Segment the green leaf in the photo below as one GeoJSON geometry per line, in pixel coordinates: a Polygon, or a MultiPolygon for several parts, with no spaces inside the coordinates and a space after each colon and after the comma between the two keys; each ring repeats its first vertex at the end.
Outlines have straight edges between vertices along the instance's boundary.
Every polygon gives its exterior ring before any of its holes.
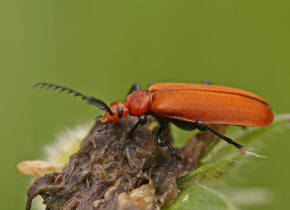
{"type": "Polygon", "coordinates": [[[185,176],[177,180],[178,187],[180,188],[184,188],[197,183],[200,184],[207,184],[213,181],[217,180],[227,173],[231,167],[232,168],[235,165],[236,161],[240,159],[243,155],[244,154],[239,151],[235,151],[225,157],[203,165],[199,167],[185,176]]]}
{"type": "Polygon", "coordinates": [[[182,191],[178,196],[174,203],[169,207],[164,208],[162,209],[169,210],[233,210],[235,209],[230,202],[229,202],[225,199],[223,195],[205,186],[199,185],[193,185],[191,186],[186,188],[182,190],[182,191]]]}

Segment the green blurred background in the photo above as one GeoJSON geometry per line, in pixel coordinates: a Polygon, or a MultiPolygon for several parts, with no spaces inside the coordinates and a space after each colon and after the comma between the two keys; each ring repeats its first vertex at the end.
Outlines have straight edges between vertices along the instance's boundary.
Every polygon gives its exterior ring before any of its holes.
{"type": "MultiPolygon", "coordinates": [[[[24,209],[27,189],[31,178],[19,174],[16,169],[16,164],[22,160],[42,158],[44,146],[53,140],[55,134],[64,127],[69,127],[92,119],[101,112],[79,100],[65,95],[32,89],[32,84],[36,81],[48,81],[65,85],[102,99],[109,103],[116,100],[123,100],[131,83],[138,81],[144,86],[150,83],[166,81],[198,83],[206,79],[216,84],[232,86],[255,92],[268,100],[276,113],[290,112],[289,84],[290,80],[290,1],[244,0],[185,0],[175,1],[137,0],[107,1],[93,0],[79,1],[71,0],[67,1],[55,0],[44,1],[36,0],[11,0],[0,2],[0,19],[1,23],[0,44],[0,78],[1,102],[0,106],[1,146],[1,186],[0,191],[1,209],[24,209]]],[[[258,206],[244,209],[290,209],[290,201],[289,132],[280,132],[275,138],[265,141],[260,153],[267,155],[267,159],[258,160],[241,169],[240,176],[236,178],[236,186],[249,186],[268,188],[273,194],[273,200],[265,206],[258,206]]]]}

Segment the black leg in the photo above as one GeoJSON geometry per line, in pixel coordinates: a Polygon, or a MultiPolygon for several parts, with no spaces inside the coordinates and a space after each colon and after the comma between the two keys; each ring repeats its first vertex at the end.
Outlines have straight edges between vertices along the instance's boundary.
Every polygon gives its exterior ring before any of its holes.
{"type": "Polygon", "coordinates": [[[165,126],[161,124],[156,134],[156,139],[155,139],[157,144],[162,147],[164,147],[168,145],[168,142],[163,139],[162,137],[162,133],[165,127],[165,126]]]}
{"type": "Polygon", "coordinates": [[[139,125],[144,125],[147,121],[147,116],[145,115],[140,115],[138,118],[138,119],[137,123],[133,126],[127,134],[125,140],[126,141],[124,141],[120,144],[119,149],[121,151],[123,151],[127,144],[128,146],[129,142],[130,144],[131,138],[139,125]]]}
{"type": "Polygon", "coordinates": [[[207,80],[203,80],[202,83],[202,84],[207,85],[212,85],[212,83],[211,82],[207,80]]]}
{"type": "Polygon", "coordinates": [[[138,83],[134,83],[131,87],[127,95],[128,95],[137,90],[141,90],[141,85],[138,83]]]}
{"type": "Polygon", "coordinates": [[[147,85],[147,89],[148,89],[154,84],[151,83],[147,85]]]}
{"type": "Polygon", "coordinates": [[[237,143],[231,139],[221,134],[206,124],[201,121],[202,120],[197,120],[195,123],[198,129],[202,131],[208,130],[215,134],[217,136],[224,140],[230,144],[234,145],[236,148],[240,149],[244,148],[243,146],[237,143]]]}
{"type": "Polygon", "coordinates": [[[162,133],[165,128],[167,128],[168,124],[168,123],[164,124],[160,124],[160,126],[156,134],[156,142],[158,145],[163,147],[167,146],[169,151],[171,155],[176,157],[178,160],[182,160],[182,158],[178,155],[174,149],[174,148],[171,143],[167,140],[164,140],[162,137],[162,133]]]}

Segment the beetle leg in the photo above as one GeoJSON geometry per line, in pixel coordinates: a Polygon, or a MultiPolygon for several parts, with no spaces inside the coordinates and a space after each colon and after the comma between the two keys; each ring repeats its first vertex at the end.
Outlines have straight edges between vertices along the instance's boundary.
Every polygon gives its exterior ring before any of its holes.
{"type": "Polygon", "coordinates": [[[163,139],[162,136],[162,132],[164,128],[164,127],[165,126],[161,125],[158,130],[156,134],[156,139],[155,139],[157,144],[162,147],[164,147],[168,145],[168,142],[163,139]]]}
{"type": "Polygon", "coordinates": [[[175,157],[179,160],[183,160],[182,159],[176,152],[174,148],[170,142],[169,141],[167,146],[169,151],[170,151],[171,155],[175,157]]]}
{"type": "Polygon", "coordinates": [[[162,137],[162,133],[164,129],[168,126],[168,122],[167,124],[161,124],[161,125],[158,130],[156,134],[156,142],[159,146],[163,147],[167,146],[169,151],[171,155],[176,157],[178,160],[182,160],[182,158],[178,155],[174,149],[174,148],[171,143],[167,140],[164,140],[162,137]]]}
{"type": "Polygon", "coordinates": [[[137,123],[133,126],[127,134],[125,138],[125,142],[124,140],[120,145],[119,148],[120,151],[124,151],[123,150],[126,146],[126,145],[130,143],[131,139],[131,138],[139,125],[144,125],[147,121],[147,116],[145,115],[140,115],[138,118],[138,119],[137,123]]]}
{"type": "Polygon", "coordinates": [[[147,85],[147,89],[148,89],[154,84],[150,83],[147,85]]]}
{"type": "Polygon", "coordinates": [[[234,145],[236,148],[240,149],[244,148],[244,147],[231,139],[221,134],[206,124],[201,121],[202,120],[197,120],[195,123],[198,129],[202,131],[208,130],[210,131],[217,136],[224,140],[230,144],[234,145]]]}
{"type": "Polygon", "coordinates": [[[138,83],[134,83],[131,87],[127,95],[128,95],[137,90],[141,90],[141,85],[138,83]]]}
{"type": "Polygon", "coordinates": [[[202,83],[202,84],[207,85],[212,85],[212,83],[211,82],[207,80],[203,80],[202,83]]]}

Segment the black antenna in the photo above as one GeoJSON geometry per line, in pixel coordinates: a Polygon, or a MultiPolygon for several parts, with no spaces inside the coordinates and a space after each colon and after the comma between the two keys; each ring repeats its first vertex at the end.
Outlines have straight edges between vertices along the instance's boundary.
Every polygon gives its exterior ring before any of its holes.
{"type": "Polygon", "coordinates": [[[102,101],[93,97],[89,97],[77,91],[70,88],[51,83],[43,82],[38,82],[34,84],[33,87],[41,87],[39,88],[47,87],[47,89],[53,88],[53,91],[59,89],[59,92],[63,92],[64,90],[67,94],[71,94],[71,93],[75,96],[80,96],[82,100],[87,100],[89,104],[97,106],[99,109],[107,111],[112,117],[114,114],[108,106],[102,101]]]}

